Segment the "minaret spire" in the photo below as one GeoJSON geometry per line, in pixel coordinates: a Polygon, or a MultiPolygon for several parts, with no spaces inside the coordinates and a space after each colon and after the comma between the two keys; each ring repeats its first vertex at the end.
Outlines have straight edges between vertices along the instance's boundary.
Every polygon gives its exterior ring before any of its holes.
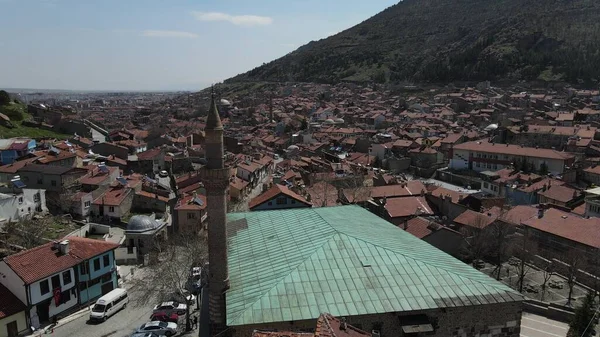
{"type": "Polygon", "coordinates": [[[225,294],[228,288],[227,241],[226,222],[227,198],[229,183],[230,169],[225,164],[225,156],[223,136],[223,128],[217,107],[215,95],[213,86],[211,93],[211,101],[208,113],[205,130],[205,149],[206,165],[200,172],[203,183],[206,189],[207,197],[208,231],[209,273],[208,293],[209,297],[209,311],[211,326],[211,335],[216,335],[225,328],[226,322],[225,294]]]}

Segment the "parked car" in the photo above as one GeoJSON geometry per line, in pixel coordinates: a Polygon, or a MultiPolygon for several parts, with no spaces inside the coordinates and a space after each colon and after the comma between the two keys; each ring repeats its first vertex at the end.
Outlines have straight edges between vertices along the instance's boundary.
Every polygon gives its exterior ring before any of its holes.
{"type": "Polygon", "coordinates": [[[169,302],[164,302],[157,305],[153,308],[153,313],[163,311],[171,313],[173,312],[179,315],[182,315],[186,313],[187,309],[187,305],[183,303],[180,303],[176,301],[167,301],[169,302]]]}
{"type": "Polygon", "coordinates": [[[485,262],[482,260],[478,259],[473,262],[473,266],[477,269],[481,269],[485,267],[485,262]]]}
{"type": "Polygon", "coordinates": [[[171,336],[177,333],[177,324],[170,322],[153,321],[142,324],[136,331],[141,333],[148,332],[153,332],[157,334],[161,334],[167,336],[171,336]]]}
{"type": "Polygon", "coordinates": [[[160,335],[156,333],[152,332],[135,332],[129,337],[163,337],[166,335],[160,335]]]}
{"type": "Polygon", "coordinates": [[[150,321],[156,321],[167,322],[178,323],[179,317],[176,313],[171,313],[160,311],[162,312],[157,312],[152,314],[150,317],[150,321]]]}
{"type": "Polygon", "coordinates": [[[165,170],[163,170],[159,172],[159,176],[162,177],[166,177],[168,176],[168,172],[165,170]]]}

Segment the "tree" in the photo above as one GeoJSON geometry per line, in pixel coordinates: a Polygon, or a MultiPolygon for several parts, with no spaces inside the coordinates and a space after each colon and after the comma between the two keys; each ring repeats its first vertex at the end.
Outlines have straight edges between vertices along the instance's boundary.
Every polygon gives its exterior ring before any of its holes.
{"type": "Polygon", "coordinates": [[[584,262],[584,253],[582,253],[571,250],[565,256],[561,257],[561,261],[567,265],[564,277],[565,276],[567,280],[567,284],[569,291],[566,305],[569,306],[571,305],[572,297],[573,290],[576,283],[576,279],[578,271],[583,266],[584,262]]]}
{"type": "Polygon", "coordinates": [[[589,292],[586,296],[581,306],[576,309],[573,319],[569,325],[569,330],[566,337],[587,337],[592,336],[592,321],[595,315],[594,308],[594,293],[589,292]]]}
{"type": "Polygon", "coordinates": [[[502,215],[500,217],[485,229],[489,231],[491,250],[495,264],[496,279],[500,281],[502,268],[502,264],[507,260],[510,255],[510,241],[511,237],[515,232],[515,227],[511,224],[501,219],[502,215]]]}
{"type": "Polygon", "coordinates": [[[11,102],[9,94],[4,90],[0,90],[0,105],[7,105],[11,102]]]}
{"type": "Polygon", "coordinates": [[[299,129],[303,130],[306,130],[308,127],[308,123],[306,119],[303,119],[301,124],[301,128],[299,129]]]}
{"type": "Polygon", "coordinates": [[[520,260],[517,266],[517,275],[518,291],[521,292],[523,291],[525,277],[531,271],[531,267],[530,263],[532,259],[535,254],[536,246],[534,241],[530,239],[528,231],[524,233],[515,238],[513,247],[512,248],[513,255],[520,260]]]}
{"type": "Polygon", "coordinates": [[[152,249],[152,254],[158,257],[157,263],[152,265],[150,273],[146,277],[136,280],[133,286],[138,289],[142,289],[143,296],[139,300],[145,303],[149,303],[156,300],[156,293],[159,296],[158,301],[164,301],[173,300],[187,303],[186,320],[186,331],[191,331],[190,316],[190,304],[187,300],[189,293],[189,282],[191,274],[191,268],[204,266],[208,259],[208,251],[205,237],[192,231],[183,231],[171,234],[167,241],[155,240],[152,249]]]}
{"type": "Polygon", "coordinates": [[[555,268],[553,262],[554,261],[548,260],[547,261],[545,265],[541,270],[543,274],[543,282],[541,286],[542,289],[541,300],[544,301],[547,289],[547,284],[550,279],[555,273],[555,268]]]}
{"type": "Polygon", "coordinates": [[[487,216],[483,214],[478,214],[470,226],[464,226],[460,231],[465,239],[465,245],[463,248],[463,255],[465,259],[472,262],[474,268],[476,268],[479,261],[485,258],[491,250],[490,231],[486,230],[486,228],[489,224],[489,220],[487,216]]]}
{"type": "Polygon", "coordinates": [[[51,218],[34,219],[28,219],[15,222],[9,222],[4,226],[4,230],[7,234],[7,244],[18,246],[27,249],[34,248],[47,242],[43,237],[48,227],[52,221],[51,218]]]}
{"type": "Polygon", "coordinates": [[[543,161],[540,165],[539,174],[543,176],[548,174],[549,173],[548,169],[548,165],[544,162],[543,161]]]}

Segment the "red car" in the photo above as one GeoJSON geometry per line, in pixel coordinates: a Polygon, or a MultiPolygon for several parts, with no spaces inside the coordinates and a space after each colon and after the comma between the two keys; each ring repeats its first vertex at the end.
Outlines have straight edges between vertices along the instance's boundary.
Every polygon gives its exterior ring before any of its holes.
{"type": "Polygon", "coordinates": [[[151,314],[150,321],[156,321],[169,322],[178,323],[178,318],[179,316],[175,313],[159,312],[158,312],[151,314]]]}

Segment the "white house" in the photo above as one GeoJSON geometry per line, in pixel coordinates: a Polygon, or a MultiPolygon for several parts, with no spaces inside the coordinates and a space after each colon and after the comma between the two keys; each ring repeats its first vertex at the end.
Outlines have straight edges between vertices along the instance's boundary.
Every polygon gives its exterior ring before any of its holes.
{"type": "Polygon", "coordinates": [[[4,222],[17,221],[30,218],[37,213],[44,213],[48,212],[46,205],[46,201],[45,190],[41,189],[29,189],[25,188],[21,189],[15,189],[4,187],[0,189],[0,223],[4,222]]]}
{"type": "MultiPolygon", "coordinates": [[[[85,238],[71,237],[63,242],[51,242],[4,258],[0,263],[0,282],[22,302],[27,306],[26,312],[27,326],[39,327],[42,323],[51,321],[53,317],[73,308],[78,304],[81,293],[78,287],[78,281],[81,277],[78,272],[80,264],[88,263],[93,258],[114,251],[119,244],[85,238]]],[[[87,286],[92,287],[91,280],[87,286]]]]}

